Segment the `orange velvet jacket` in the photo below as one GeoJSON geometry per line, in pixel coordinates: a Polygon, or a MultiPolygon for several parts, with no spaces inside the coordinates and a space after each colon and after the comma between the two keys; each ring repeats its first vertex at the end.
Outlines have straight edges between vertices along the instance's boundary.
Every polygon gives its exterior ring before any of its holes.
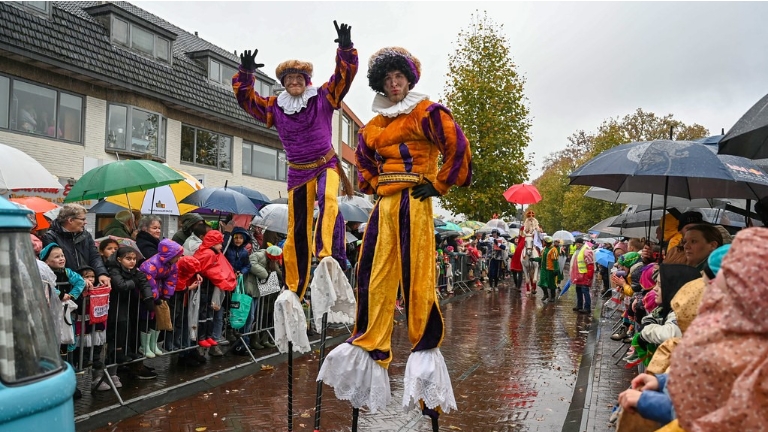
{"type": "Polygon", "coordinates": [[[379,114],[360,130],[360,137],[356,152],[356,157],[360,190],[366,193],[387,196],[395,194],[416,184],[412,182],[390,182],[379,184],[378,178],[381,173],[412,173],[419,174],[419,181],[427,180],[432,183],[438,192],[444,196],[452,185],[467,186],[471,184],[471,153],[469,144],[463,132],[446,107],[428,100],[424,100],[416,105],[410,113],[391,118],[379,114]],[[438,158],[442,154],[442,163],[438,170],[438,158]]]}

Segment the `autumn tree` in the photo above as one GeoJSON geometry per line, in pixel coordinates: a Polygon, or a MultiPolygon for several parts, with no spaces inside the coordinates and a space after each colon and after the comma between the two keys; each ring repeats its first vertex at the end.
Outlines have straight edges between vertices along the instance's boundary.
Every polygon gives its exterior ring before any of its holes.
{"type": "Polygon", "coordinates": [[[708,135],[708,130],[699,124],[687,125],[680,121],[674,119],[672,113],[660,118],[653,113],[638,110],[621,118],[610,118],[598,127],[597,133],[592,134],[580,131],[569,137],[569,143],[566,148],[547,157],[542,175],[533,182],[539,190],[543,198],[541,202],[531,207],[546,230],[550,232],[560,229],[585,231],[605,218],[618,214],[621,210],[621,205],[584,197],[588,186],[569,186],[569,174],[581,165],[604,151],[625,143],[666,139],[678,140],[692,140],[702,138],[708,135]]]}
{"type": "Polygon", "coordinates": [[[441,198],[441,206],[456,214],[462,213],[470,220],[488,220],[493,212],[504,216],[514,214],[516,208],[504,199],[503,192],[511,185],[524,182],[528,176],[528,168],[532,162],[532,153],[525,152],[530,140],[531,123],[524,90],[525,79],[519,75],[510,54],[509,41],[503,33],[503,25],[495,23],[484,11],[482,15],[473,14],[470,27],[459,32],[455,53],[449,56],[449,69],[441,103],[448,107],[468,138],[472,152],[473,179],[471,187],[453,189],[451,193],[441,198]]]}

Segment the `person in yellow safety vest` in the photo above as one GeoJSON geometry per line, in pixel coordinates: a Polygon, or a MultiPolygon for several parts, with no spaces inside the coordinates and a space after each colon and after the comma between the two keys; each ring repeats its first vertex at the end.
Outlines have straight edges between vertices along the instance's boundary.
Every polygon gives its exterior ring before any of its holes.
{"type": "Polygon", "coordinates": [[[591,298],[590,289],[594,275],[595,267],[594,254],[589,244],[585,244],[584,238],[579,238],[575,240],[578,250],[573,256],[571,261],[570,272],[571,283],[576,286],[577,298],[577,305],[573,310],[588,315],[591,311],[591,298]]]}

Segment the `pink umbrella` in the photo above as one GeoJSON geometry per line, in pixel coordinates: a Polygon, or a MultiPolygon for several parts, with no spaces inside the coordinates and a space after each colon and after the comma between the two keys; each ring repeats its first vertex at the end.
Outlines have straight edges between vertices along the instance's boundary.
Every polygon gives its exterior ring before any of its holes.
{"type": "Polygon", "coordinates": [[[535,186],[528,184],[516,184],[507,189],[503,194],[506,200],[511,203],[525,205],[534,204],[542,200],[542,198],[539,192],[535,186]]]}

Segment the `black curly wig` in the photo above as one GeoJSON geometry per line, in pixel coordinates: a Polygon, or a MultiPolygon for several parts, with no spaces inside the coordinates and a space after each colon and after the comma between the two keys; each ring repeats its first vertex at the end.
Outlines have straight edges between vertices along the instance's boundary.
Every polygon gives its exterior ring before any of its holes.
{"type": "Polygon", "coordinates": [[[377,59],[372,67],[368,71],[367,75],[370,87],[375,91],[384,95],[384,83],[387,73],[394,71],[399,71],[405,75],[409,83],[409,90],[413,89],[414,86],[418,80],[410,64],[403,56],[394,54],[388,54],[377,59]]]}

